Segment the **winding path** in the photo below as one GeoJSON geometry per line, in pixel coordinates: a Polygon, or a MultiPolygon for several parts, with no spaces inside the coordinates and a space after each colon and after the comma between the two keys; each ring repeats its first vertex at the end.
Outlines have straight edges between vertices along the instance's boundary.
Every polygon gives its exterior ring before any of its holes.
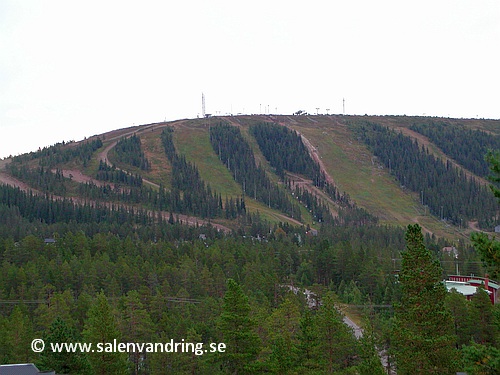
{"type": "MultiPolygon", "coordinates": [[[[171,214],[183,224],[193,226],[210,225],[220,231],[228,234],[232,232],[230,228],[198,217],[166,211],[158,211],[148,210],[147,213],[152,216],[160,214],[163,220],[167,221],[171,214]]],[[[6,166],[11,162],[10,158],[0,159],[0,184],[8,185],[19,188],[24,191],[32,190],[34,194],[45,195],[44,193],[32,188],[27,184],[10,175],[6,171],[6,166]]],[[[120,133],[107,140],[113,140],[105,149],[98,153],[97,158],[107,163],[107,157],[108,153],[116,144],[118,140],[125,136],[129,136],[149,129],[154,126],[164,127],[165,126],[171,126],[171,122],[167,124],[157,124],[147,125],[140,129],[136,129],[124,133],[120,133]]],[[[63,170],[64,177],[71,178],[77,182],[81,183],[92,182],[98,185],[102,185],[102,182],[94,179],[78,170],[69,170],[63,170]]],[[[79,198],[66,198],[77,204],[88,204],[95,205],[104,203],[98,201],[79,198]]],[[[121,203],[103,202],[109,207],[113,206],[115,207],[119,206],[128,209],[134,209],[138,207],[121,203]]],[[[143,179],[143,181],[155,186],[159,187],[159,185],[143,179]]],[[[52,195],[53,199],[65,199],[63,197],[52,195]]]]}

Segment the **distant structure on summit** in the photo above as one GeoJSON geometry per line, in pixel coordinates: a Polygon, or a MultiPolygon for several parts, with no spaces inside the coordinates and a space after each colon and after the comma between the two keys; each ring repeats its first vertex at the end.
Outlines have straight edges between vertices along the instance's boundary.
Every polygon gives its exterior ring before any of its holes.
{"type": "Polygon", "coordinates": [[[202,117],[204,118],[206,116],[205,103],[205,97],[203,92],[202,95],[202,117]]]}
{"type": "Polygon", "coordinates": [[[203,92],[202,94],[202,118],[207,118],[211,116],[211,114],[207,114],[206,112],[205,103],[205,97],[203,92]]]}

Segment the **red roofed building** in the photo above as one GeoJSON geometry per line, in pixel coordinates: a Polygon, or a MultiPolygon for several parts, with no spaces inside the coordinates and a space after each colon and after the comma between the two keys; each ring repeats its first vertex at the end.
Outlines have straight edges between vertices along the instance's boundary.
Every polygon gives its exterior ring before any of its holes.
{"type": "Polygon", "coordinates": [[[499,295],[500,285],[498,282],[491,280],[487,277],[486,278],[474,276],[473,275],[469,276],[457,275],[450,275],[448,278],[449,281],[456,282],[464,283],[473,287],[478,287],[482,286],[486,291],[487,289],[492,304],[497,304],[500,300],[499,295]]]}

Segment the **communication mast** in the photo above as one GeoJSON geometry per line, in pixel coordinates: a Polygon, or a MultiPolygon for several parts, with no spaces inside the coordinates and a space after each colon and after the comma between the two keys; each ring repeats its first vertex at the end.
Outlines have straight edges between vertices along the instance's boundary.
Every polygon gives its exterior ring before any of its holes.
{"type": "Polygon", "coordinates": [[[206,117],[205,104],[205,97],[203,92],[202,95],[202,116],[203,118],[206,117]]]}

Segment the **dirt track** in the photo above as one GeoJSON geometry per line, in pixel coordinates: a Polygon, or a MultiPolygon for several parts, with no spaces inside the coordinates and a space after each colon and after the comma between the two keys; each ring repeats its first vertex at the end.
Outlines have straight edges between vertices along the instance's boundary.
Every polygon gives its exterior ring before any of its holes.
{"type": "MultiPolygon", "coordinates": [[[[0,184],[8,185],[17,187],[24,191],[32,191],[36,194],[44,195],[45,194],[34,189],[27,184],[6,173],[6,166],[10,163],[11,159],[2,159],[0,162],[0,184]]],[[[172,215],[182,223],[192,226],[210,225],[225,233],[230,233],[231,229],[223,225],[211,222],[207,220],[196,217],[172,212],[172,215]]],[[[107,138],[107,140],[115,140],[102,151],[98,155],[99,160],[107,161],[108,152],[116,145],[117,140],[125,136],[129,136],[140,131],[144,131],[158,125],[155,124],[131,131],[126,132],[120,131],[106,133],[107,137],[112,133],[112,138],[107,138]]],[[[92,182],[99,186],[103,183],[89,176],[84,174],[77,170],[63,170],[63,175],[68,178],[71,176],[74,181],[81,183],[92,182]]],[[[85,203],[93,205],[102,204],[103,202],[100,202],[78,198],[69,198],[74,204],[83,204],[85,203]]],[[[164,211],[160,212],[163,220],[167,221],[170,216],[170,212],[164,211]]],[[[135,207],[122,204],[117,204],[119,206],[130,209],[135,207]]],[[[156,215],[157,211],[148,211],[148,215],[156,215]]],[[[104,202],[109,207],[117,205],[109,202],[104,202]]],[[[54,199],[64,199],[63,197],[57,196],[53,196],[54,199]]],[[[157,184],[147,181],[147,183],[158,186],[157,184]]],[[[160,125],[158,126],[168,126],[172,124],[160,125]]]]}
{"type": "MultiPolygon", "coordinates": [[[[316,197],[320,199],[325,200],[329,203],[328,206],[333,217],[338,217],[338,212],[333,208],[338,206],[329,196],[315,186],[313,184],[311,180],[306,180],[300,177],[295,175],[289,174],[292,178],[292,182],[293,186],[298,185],[305,189],[316,197]]],[[[336,186],[334,180],[328,172],[325,167],[323,162],[318,154],[317,150],[307,138],[303,134],[296,130],[287,126],[285,123],[277,121],[277,123],[290,129],[291,130],[296,131],[298,135],[300,135],[302,141],[306,147],[310,155],[313,159],[320,166],[320,170],[324,175],[327,182],[332,186],[336,186]]]]}

